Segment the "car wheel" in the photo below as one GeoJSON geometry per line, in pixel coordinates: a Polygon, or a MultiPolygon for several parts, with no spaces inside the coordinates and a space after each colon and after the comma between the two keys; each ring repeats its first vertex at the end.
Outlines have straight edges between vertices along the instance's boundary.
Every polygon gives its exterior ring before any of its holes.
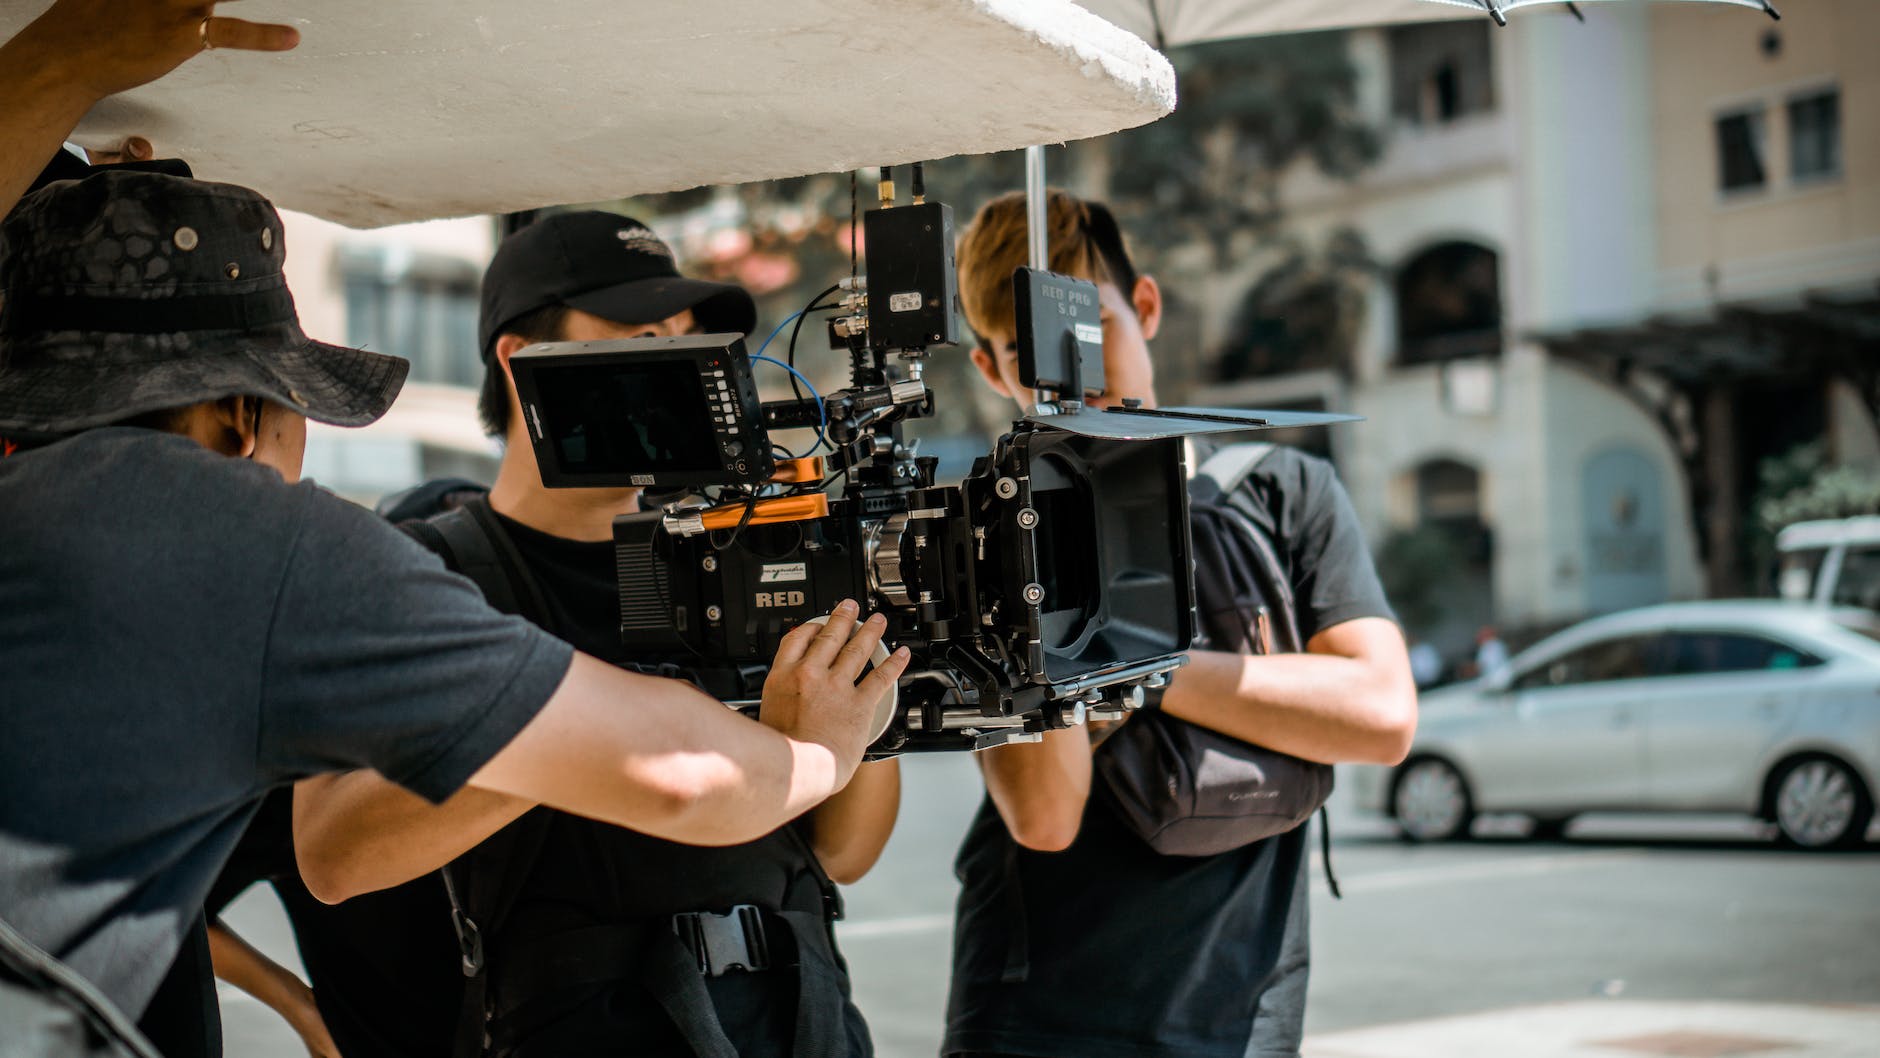
{"type": "Polygon", "coordinates": [[[1391,809],[1405,839],[1414,842],[1445,841],[1468,837],[1474,814],[1471,796],[1466,782],[1454,766],[1439,758],[1427,757],[1411,761],[1399,773],[1393,787],[1391,809]]]}
{"type": "Polygon", "coordinates": [[[1575,817],[1569,816],[1551,816],[1549,817],[1534,817],[1528,836],[1530,840],[1558,841],[1564,838],[1566,829],[1575,817]]]}
{"type": "Polygon", "coordinates": [[[1785,767],[1774,781],[1773,815],[1783,841],[1800,848],[1820,849],[1851,845],[1862,840],[1873,814],[1873,802],[1858,777],[1842,761],[1819,756],[1796,760],[1785,767]]]}

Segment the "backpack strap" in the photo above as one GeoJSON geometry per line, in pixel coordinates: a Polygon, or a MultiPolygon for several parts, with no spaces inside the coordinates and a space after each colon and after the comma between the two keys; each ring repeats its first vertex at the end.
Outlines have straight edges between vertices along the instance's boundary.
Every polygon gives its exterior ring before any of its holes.
{"type": "Polygon", "coordinates": [[[491,508],[486,496],[478,496],[457,507],[424,519],[399,523],[399,528],[445,560],[446,566],[474,581],[491,606],[505,613],[521,616],[554,634],[558,632],[544,593],[491,508]]]}
{"type": "Polygon", "coordinates": [[[1196,471],[1194,477],[1206,479],[1218,489],[1223,497],[1235,493],[1262,461],[1273,452],[1276,446],[1269,442],[1247,442],[1223,447],[1210,454],[1196,471]]]}
{"type": "Polygon", "coordinates": [[[1223,447],[1211,454],[1196,471],[1195,477],[1206,481],[1219,490],[1218,503],[1228,512],[1252,547],[1264,580],[1263,591],[1278,604],[1276,608],[1281,652],[1296,652],[1304,650],[1290,578],[1269,533],[1261,527],[1255,502],[1243,486],[1254,471],[1278,447],[1271,442],[1250,442],[1223,447]]]}
{"type": "Polygon", "coordinates": [[[1305,649],[1298,621],[1296,600],[1289,577],[1268,534],[1251,513],[1252,501],[1241,492],[1227,499],[1224,510],[1249,543],[1256,558],[1263,592],[1278,604],[1272,609],[1277,620],[1277,652],[1300,652],[1305,649]]]}
{"type": "Polygon", "coordinates": [[[96,987],[0,919],[0,1000],[7,1007],[3,1027],[9,1030],[8,1051],[13,1043],[22,1044],[21,1054],[36,1050],[35,1042],[50,1044],[50,1052],[130,1058],[162,1058],[157,1049],[125,1014],[96,987]],[[11,1038],[15,1029],[30,1038],[19,1040],[11,1038]]]}
{"type": "Polygon", "coordinates": [[[821,914],[833,936],[834,923],[843,919],[845,914],[845,906],[838,886],[828,875],[817,854],[812,843],[802,832],[796,821],[792,821],[783,828],[786,835],[803,858],[807,873],[817,887],[821,914]]]}
{"type": "MultiPolygon", "coordinates": [[[[459,942],[462,970],[467,980],[454,1055],[465,1058],[481,1054],[487,1045],[486,1004],[488,979],[484,938],[499,929],[539,858],[547,839],[548,819],[534,809],[488,840],[504,842],[503,868],[493,884],[471,884],[478,879],[459,877],[461,859],[438,870],[451,908],[453,929],[459,942]]],[[[486,496],[479,496],[428,518],[398,523],[398,528],[443,559],[447,567],[471,579],[494,609],[525,618],[554,633],[553,615],[540,586],[491,509],[486,496]]]]}
{"type": "MultiPolygon", "coordinates": [[[[1224,447],[1211,454],[1196,472],[1196,477],[1207,480],[1221,491],[1219,498],[1222,507],[1239,525],[1257,557],[1266,583],[1263,587],[1279,605],[1281,652],[1299,652],[1305,649],[1297,616],[1297,605],[1290,578],[1277,552],[1273,538],[1261,527],[1253,498],[1243,486],[1247,479],[1276,446],[1268,442],[1250,442],[1224,447]]],[[[1318,812],[1322,864],[1329,890],[1335,899],[1342,899],[1342,893],[1333,868],[1329,812],[1323,804],[1318,812]]]]}

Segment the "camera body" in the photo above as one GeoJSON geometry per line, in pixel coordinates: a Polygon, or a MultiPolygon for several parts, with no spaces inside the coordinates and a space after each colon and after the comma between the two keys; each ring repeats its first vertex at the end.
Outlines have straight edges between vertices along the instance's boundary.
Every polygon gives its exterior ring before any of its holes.
{"type": "Polygon", "coordinates": [[[1017,733],[1075,722],[1086,706],[1125,707],[1137,682],[1177,666],[1193,638],[1193,593],[1185,499],[1185,463],[1179,439],[1120,444],[1025,422],[1006,435],[960,485],[936,485],[924,476],[897,490],[843,496],[822,516],[746,527],[729,547],[660,510],[624,516],[614,523],[624,641],[634,655],[697,660],[688,667],[708,691],[730,702],[758,696],[766,666],[785,632],[846,598],[865,599],[889,618],[888,640],[910,648],[915,660],[901,682],[902,713],[876,738],[876,752],[995,744],[1017,733]]]}
{"type": "Polygon", "coordinates": [[[866,217],[868,288],[853,282],[839,302],[809,308],[842,313],[828,322],[833,346],[850,354],[850,386],[801,399],[760,402],[749,356],[739,335],[706,335],[531,346],[512,355],[510,365],[543,481],[550,486],[680,488],[686,497],[615,519],[621,638],[631,656],[684,675],[729,704],[754,707],[782,635],[850,597],[888,616],[886,640],[911,649],[895,708],[875,733],[871,753],[985,748],[1136,707],[1150,686],[1183,664],[1196,630],[1184,436],[1333,421],[1344,416],[1085,405],[1104,375],[1096,287],[1073,278],[1020,268],[1013,278],[1022,382],[1041,388],[1038,408],[1012,425],[957,485],[936,482],[937,459],[917,456],[902,427],[935,407],[922,370],[929,351],[958,337],[950,209],[924,203],[871,211],[866,217]],[[770,430],[813,427],[828,457],[792,456],[771,441],[770,430]]]}

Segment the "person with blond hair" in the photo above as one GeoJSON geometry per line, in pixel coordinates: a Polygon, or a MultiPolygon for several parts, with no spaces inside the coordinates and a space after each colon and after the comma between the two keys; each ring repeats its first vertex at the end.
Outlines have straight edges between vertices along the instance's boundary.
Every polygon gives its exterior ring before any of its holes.
{"type": "MultiPolygon", "coordinates": [[[[1305,827],[1209,856],[1162,855],[1124,825],[1092,763],[1104,733],[1081,726],[1046,733],[1042,742],[997,748],[979,758],[988,795],[957,857],[961,879],[944,1055],[1055,1058],[1278,1058],[1299,1052],[1308,967],[1305,827]]],[[[1151,708],[1182,722],[1310,761],[1395,763],[1406,755],[1415,724],[1415,691],[1402,635],[1388,607],[1348,499],[1329,462],[1277,445],[1262,457],[1241,484],[1290,581],[1303,652],[1240,654],[1212,632],[1151,708]]],[[[1048,198],[1050,269],[1096,283],[1099,293],[1106,389],[1097,406],[1130,398],[1156,404],[1151,344],[1163,319],[1163,293],[1155,278],[1136,270],[1110,209],[1054,189],[1048,198]]],[[[1019,377],[1011,276],[1026,260],[1028,225],[1024,198],[1013,193],[983,206],[966,230],[957,251],[962,305],[978,340],[971,356],[987,385],[1025,407],[1031,398],[1019,377]]],[[[1196,579],[1222,576],[1203,560],[1196,579]]]]}

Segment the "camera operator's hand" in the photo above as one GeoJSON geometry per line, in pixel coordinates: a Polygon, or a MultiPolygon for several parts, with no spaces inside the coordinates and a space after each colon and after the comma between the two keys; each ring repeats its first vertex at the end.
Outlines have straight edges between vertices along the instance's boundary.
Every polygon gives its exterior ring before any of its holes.
{"type": "Polygon", "coordinates": [[[113,148],[86,149],[88,161],[93,165],[109,165],[151,160],[155,155],[155,149],[149,140],[143,137],[132,135],[113,148]]]}
{"type": "Polygon", "coordinates": [[[891,690],[909,662],[907,649],[898,649],[863,679],[862,675],[887,625],[880,613],[857,623],[858,605],[844,599],[823,624],[805,623],[787,634],[780,645],[763,690],[759,720],[793,738],[817,743],[831,749],[843,771],[844,782],[858,765],[868,743],[877,702],[891,690]]]}

